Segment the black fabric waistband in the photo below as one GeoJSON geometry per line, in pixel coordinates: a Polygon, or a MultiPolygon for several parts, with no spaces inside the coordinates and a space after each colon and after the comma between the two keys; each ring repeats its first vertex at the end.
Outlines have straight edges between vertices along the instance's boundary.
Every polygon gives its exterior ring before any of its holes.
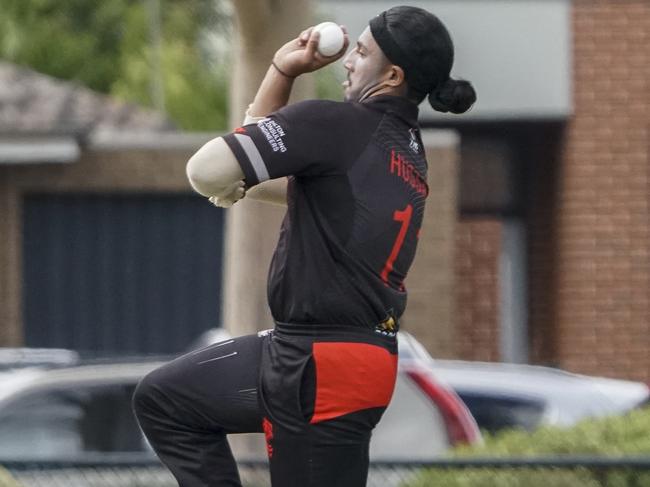
{"type": "Polygon", "coordinates": [[[390,336],[383,334],[379,331],[373,329],[347,325],[335,324],[306,324],[284,323],[276,321],[274,330],[278,335],[310,338],[315,340],[344,339],[359,340],[383,346],[396,353],[397,340],[395,336],[390,336]]]}

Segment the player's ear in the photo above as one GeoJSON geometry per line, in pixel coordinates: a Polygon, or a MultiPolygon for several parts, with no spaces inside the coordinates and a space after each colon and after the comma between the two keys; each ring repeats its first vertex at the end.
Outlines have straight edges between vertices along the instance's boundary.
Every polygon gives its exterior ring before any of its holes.
{"type": "Polygon", "coordinates": [[[405,75],[404,70],[400,67],[396,65],[391,65],[389,68],[388,79],[387,77],[386,83],[390,86],[397,87],[405,82],[405,75]]]}

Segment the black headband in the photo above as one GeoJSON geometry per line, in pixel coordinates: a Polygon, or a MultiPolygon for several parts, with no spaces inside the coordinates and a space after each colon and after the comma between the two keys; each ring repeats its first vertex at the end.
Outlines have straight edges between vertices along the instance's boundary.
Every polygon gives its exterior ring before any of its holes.
{"type": "Polygon", "coordinates": [[[385,55],[392,63],[401,67],[405,72],[408,81],[413,88],[428,93],[437,85],[437,81],[432,81],[431,76],[427,76],[420,68],[417,62],[413,61],[406,51],[398,44],[390,32],[388,28],[386,16],[386,10],[369,21],[370,30],[375,40],[385,55]]]}

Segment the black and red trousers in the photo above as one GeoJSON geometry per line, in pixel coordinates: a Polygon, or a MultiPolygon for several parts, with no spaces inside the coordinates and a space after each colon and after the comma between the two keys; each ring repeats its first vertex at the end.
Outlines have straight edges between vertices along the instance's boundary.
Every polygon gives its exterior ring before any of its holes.
{"type": "Polygon", "coordinates": [[[273,487],[361,487],[366,485],[369,444],[372,430],[380,419],[391,398],[397,373],[397,340],[373,330],[339,325],[316,326],[277,323],[274,330],[227,340],[187,354],[155,370],[142,379],[134,394],[134,408],[141,427],[155,451],[183,487],[211,487],[242,486],[226,435],[236,433],[265,432],[273,487]]]}

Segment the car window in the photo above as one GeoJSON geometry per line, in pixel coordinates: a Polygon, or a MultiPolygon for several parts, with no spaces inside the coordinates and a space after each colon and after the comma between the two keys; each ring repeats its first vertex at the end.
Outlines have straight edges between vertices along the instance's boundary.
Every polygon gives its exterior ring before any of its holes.
{"type": "Polygon", "coordinates": [[[87,453],[108,452],[129,452],[146,451],[147,448],[130,408],[130,399],[134,385],[96,385],[62,389],[51,389],[25,394],[0,408],[0,456],[6,458],[46,459],[51,458],[73,458],[82,456],[87,453]]]}
{"type": "Polygon", "coordinates": [[[530,431],[538,427],[544,414],[544,402],[533,399],[516,398],[462,391],[456,390],[457,394],[461,397],[474,417],[480,429],[493,433],[509,428],[522,428],[530,431]]]}

